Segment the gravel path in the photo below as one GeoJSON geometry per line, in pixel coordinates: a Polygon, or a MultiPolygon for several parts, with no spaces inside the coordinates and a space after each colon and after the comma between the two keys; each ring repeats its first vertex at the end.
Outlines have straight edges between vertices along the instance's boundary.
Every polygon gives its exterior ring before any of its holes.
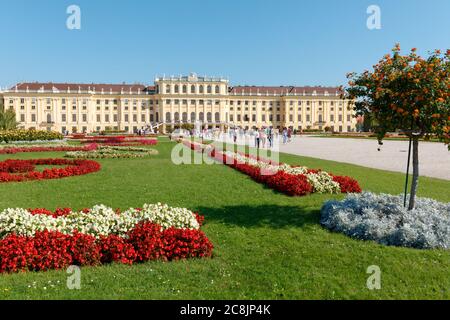
{"type": "MultiPolygon", "coordinates": [[[[406,141],[396,141],[386,140],[379,153],[377,140],[361,139],[341,138],[295,137],[292,142],[285,145],[280,144],[280,152],[353,164],[359,165],[367,167],[400,172],[406,172],[406,169],[409,143],[406,141]]],[[[421,142],[419,146],[420,175],[450,180],[450,152],[443,143],[421,142]]]]}

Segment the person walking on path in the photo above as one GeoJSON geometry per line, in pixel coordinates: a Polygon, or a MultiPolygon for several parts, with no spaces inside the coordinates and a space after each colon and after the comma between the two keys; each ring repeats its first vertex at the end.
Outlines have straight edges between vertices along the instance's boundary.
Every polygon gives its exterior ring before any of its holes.
{"type": "Polygon", "coordinates": [[[261,131],[257,130],[255,132],[255,143],[257,148],[259,149],[260,147],[261,138],[260,136],[260,132],[261,131]]]}
{"type": "Polygon", "coordinates": [[[287,139],[288,133],[286,128],[284,128],[282,132],[283,142],[283,144],[286,144],[287,143],[287,139]]]}
{"type": "Polygon", "coordinates": [[[262,148],[266,148],[266,142],[267,138],[265,129],[261,129],[260,131],[260,135],[262,148]]]}
{"type": "Polygon", "coordinates": [[[273,141],[274,137],[273,134],[273,130],[271,126],[269,129],[268,127],[268,131],[267,135],[269,144],[269,148],[272,148],[273,146],[273,141]]]}

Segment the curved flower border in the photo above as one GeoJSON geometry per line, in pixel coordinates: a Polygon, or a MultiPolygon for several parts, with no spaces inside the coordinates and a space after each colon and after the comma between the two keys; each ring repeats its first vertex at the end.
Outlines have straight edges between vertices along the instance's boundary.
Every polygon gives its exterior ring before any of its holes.
{"type": "Polygon", "coordinates": [[[99,171],[101,169],[101,165],[97,162],[90,160],[84,160],[78,159],[74,160],[62,159],[32,159],[30,160],[7,160],[0,163],[0,183],[29,181],[34,180],[57,179],[73,176],[85,175],[91,173],[99,171]],[[67,165],[63,168],[54,168],[46,169],[41,172],[34,170],[36,165],[55,165],[62,166],[67,165]]]}
{"type": "Polygon", "coordinates": [[[141,158],[153,155],[157,155],[159,154],[158,150],[145,148],[127,147],[100,146],[95,150],[83,151],[67,152],[65,157],[70,158],[94,159],[127,158],[141,158]]]}
{"type": "Polygon", "coordinates": [[[157,145],[158,142],[157,139],[138,138],[134,138],[126,136],[109,136],[105,137],[87,137],[79,141],[83,144],[90,143],[94,143],[103,145],[108,146],[136,146],[143,145],[152,146],[157,145]]]}
{"type": "Polygon", "coordinates": [[[101,205],[75,213],[70,209],[58,209],[53,212],[45,209],[6,209],[0,213],[0,273],[24,271],[41,271],[65,268],[71,265],[98,265],[113,262],[130,264],[152,260],[161,260],[166,261],[193,258],[212,257],[213,245],[200,229],[205,218],[185,208],[173,208],[159,203],[152,205],[145,204],[142,209],[130,209],[123,212],[101,205]]]}
{"type": "Polygon", "coordinates": [[[85,146],[70,146],[61,144],[61,145],[48,146],[44,146],[34,145],[17,147],[17,146],[10,147],[6,146],[4,148],[0,148],[0,154],[14,154],[21,153],[42,152],[66,152],[70,151],[72,152],[79,151],[83,151],[87,152],[98,147],[94,144],[90,144],[85,146]]]}

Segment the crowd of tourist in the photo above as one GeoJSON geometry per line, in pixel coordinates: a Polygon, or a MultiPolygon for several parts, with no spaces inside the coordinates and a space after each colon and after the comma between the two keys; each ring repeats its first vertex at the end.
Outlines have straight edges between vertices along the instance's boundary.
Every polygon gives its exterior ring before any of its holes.
{"type": "Polygon", "coordinates": [[[239,127],[235,128],[231,128],[226,131],[223,131],[219,129],[214,129],[192,130],[183,132],[183,136],[188,136],[195,137],[200,139],[218,141],[224,141],[222,142],[245,144],[251,145],[257,148],[265,148],[269,149],[274,147],[274,144],[278,144],[279,142],[286,144],[292,141],[293,133],[290,128],[283,128],[281,131],[272,127],[264,127],[256,129],[245,129],[239,127]]]}

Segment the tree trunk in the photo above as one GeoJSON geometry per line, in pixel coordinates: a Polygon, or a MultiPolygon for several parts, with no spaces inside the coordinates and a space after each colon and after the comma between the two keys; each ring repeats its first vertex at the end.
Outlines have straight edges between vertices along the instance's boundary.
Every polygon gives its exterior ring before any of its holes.
{"type": "Polygon", "coordinates": [[[419,138],[417,137],[413,137],[413,176],[411,188],[409,205],[408,210],[413,210],[415,206],[415,199],[418,185],[419,175],[419,153],[418,149],[419,145],[419,138]]]}

